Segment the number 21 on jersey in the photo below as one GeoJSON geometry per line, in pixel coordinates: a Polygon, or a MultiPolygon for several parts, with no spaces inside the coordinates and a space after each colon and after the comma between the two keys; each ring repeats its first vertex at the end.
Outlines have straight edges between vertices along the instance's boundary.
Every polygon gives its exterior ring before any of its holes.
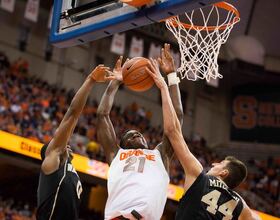
{"type": "Polygon", "coordinates": [[[132,156],[128,158],[127,158],[125,162],[125,165],[123,169],[123,172],[132,171],[136,171],[140,173],[143,173],[144,167],[146,160],[146,158],[144,157],[140,157],[132,156]]]}
{"type": "Polygon", "coordinates": [[[219,206],[218,205],[218,201],[222,193],[217,190],[213,190],[202,197],[201,201],[207,204],[207,211],[215,215],[217,211],[223,214],[224,216],[223,220],[231,220],[233,217],[233,212],[236,207],[238,203],[236,200],[232,199],[227,202],[224,203],[219,206]]]}

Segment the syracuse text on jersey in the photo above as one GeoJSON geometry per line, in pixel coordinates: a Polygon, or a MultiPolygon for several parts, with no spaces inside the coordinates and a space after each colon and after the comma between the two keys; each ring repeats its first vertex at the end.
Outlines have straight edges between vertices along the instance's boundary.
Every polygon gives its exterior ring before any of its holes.
{"type": "Polygon", "coordinates": [[[145,156],[146,159],[151,161],[155,161],[155,155],[153,154],[145,154],[143,150],[139,149],[135,150],[130,150],[126,152],[122,152],[120,155],[120,160],[124,160],[132,156],[145,156]]]}

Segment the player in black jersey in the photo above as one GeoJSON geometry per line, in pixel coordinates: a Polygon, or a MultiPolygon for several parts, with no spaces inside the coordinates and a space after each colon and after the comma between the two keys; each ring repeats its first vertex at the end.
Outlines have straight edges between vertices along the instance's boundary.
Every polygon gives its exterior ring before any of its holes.
{"type": "Polygon", "coordinates": [[[79,117],[86,103],[89,94],[95,82],[101,82],[105,80],[105,72],[110,68],[99,65],[92,71],[74,97],[64,117],[56,131],[50,143],[44,145],[41,150],[42,163],[37,194],[38,199],[37,220],[77,220],[80,200],[80,196],[82,191],[82,186],[78,175],[71,163],[72,157],[72,150],[67,144],[77,123],[79,117]]]}
{"type": "Polygon", "coordinates": [[[176,216],[177,220],[248,220],[260,219],[257,214],[253,213],[240,196],[232,190],[236,187],[246,178],[247,172],[246,166],[240,161],[233,157],[226,157],[221,163],[213,163],[213,167],[206,175],[203,171],[203,167],[200,163],[189,150],[187,145],[183,137],[180,124],[173,106],[168,90],[166,89],[166,85],[156,66],[156,62],[154,60],[149,72],[158,87],[161,91],[165,134],[169,139],[177,157],[182,165],[186,175],[184,187],[185,191],[185,194],[180,201],[179,207],[176,216]]]}

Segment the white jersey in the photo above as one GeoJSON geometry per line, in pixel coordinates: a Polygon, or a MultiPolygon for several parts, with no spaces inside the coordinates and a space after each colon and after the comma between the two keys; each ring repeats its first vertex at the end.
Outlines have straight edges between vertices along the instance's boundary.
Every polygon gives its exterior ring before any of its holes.
{"type": "Polygon", "coordinates": [[[161,218],[167,198],[167,192],[169,180],[168,174],[164,166],[160,153],[157,149],[153,150],[141,149],[132,149],[128,150],[120,149],[111,164],[108,175],[108,197],[105,209],[105,219],[108,220],[115,218],[119,216],[123,216],[129,219],[135,219],[131,213],[134,210],[138,212],[143,218],[143,220],[158,220],[161,218]]]}

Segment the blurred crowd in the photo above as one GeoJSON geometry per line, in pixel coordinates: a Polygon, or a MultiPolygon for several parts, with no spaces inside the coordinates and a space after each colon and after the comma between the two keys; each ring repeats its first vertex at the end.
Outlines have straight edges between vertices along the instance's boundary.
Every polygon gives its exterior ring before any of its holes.
{"type": "Polygon", "coordinates": [[[3,199],[1,196],[0,198],[0,220],[34,220],[36,219],[35,214],[35,209],[30,207],[28,203],[24,203],[19,201],[15,201],[15,200],[10,198],[8,199],[3,199]]]}
{"type": "MultiPolygon", "coordinates": [[[[11,65],[5,55],[0,53],[0,128],[5,131],[44,143],[49,142],[56,129],[63,117],[74,95],[74,90],[67,91],[56,86],[48,83],[28,74],[28,62],[20,58],[11,65]]],[[[242,192],[251,192],[255,195],[263,199],[268,203],[270,208],[263,210],[275,215],[280,216],[280,198],[279,194],[280,184],[280,161],[276,159],[270,158],[266,161],[250,160],[248,164],[254,169],[250,169],[247,181],[238,189],[242,192]]],[[[150,145],[155,146],[162,140],[162,127],[152,127],[150,120],[153,116],[151,111],[145,109],[136,103],[133,103],[122,110],[118,105],[113,107],[110,115],[118,138],[126,129],[134,129],[139,130],[143,134],[150,145]]],[[[70,142],[74,152],[88,157],[94,159],[105,161],[105,157],[102,147],[97,143],[96,130],[96,114],[98,103],[94,100],[89,100],[86,106],[75,130],[70,142]]],[[[211,151],[207,146],[206,141],[201,137],[197,136],[188,142],[189,147],[204,167],[208,170],[213,162],[221,160],[215,152],[211,151]]],[[[177,159],[172,161],[170,172],[171,183],[182,186],[184,182],[184,173],[177,159]]],[[[247,198],[252,208],[261,209],[252,202],[247,198]]],[[[32,219],[30,218],[10,218],[13,219],[32,219]]]]}
{"type": "MultiPolygon", "coordinates": [[[[19,199],[18,200],[14,198],[4,198],[0,196],[0,220],[36,220],[36,209],[35,207],[30,205],[28,202],[24,202],[19,199]]],[[[81,213],[82,216],[78,219],[83,220],[100,220],[104,219],[102,213],[99,213],[92,210],[88,210],[81,213]]]]}
{"type": "Polygon", "coordinates": [[[240,189],[248,192],[253,193],[262,199],[258,202],[259,199],[254,196],[249,196],[247,202],[252,206],[262,211],[272,213],[277,216],[280,216],[280,157],[274,158],[270,157],[266,160],[260,160],[252,159],[248,161],[249,167],[251,168],[246,180],[240,188],[240,189]],[[258,207],[255,203],[259,203],[258,207]]]}

